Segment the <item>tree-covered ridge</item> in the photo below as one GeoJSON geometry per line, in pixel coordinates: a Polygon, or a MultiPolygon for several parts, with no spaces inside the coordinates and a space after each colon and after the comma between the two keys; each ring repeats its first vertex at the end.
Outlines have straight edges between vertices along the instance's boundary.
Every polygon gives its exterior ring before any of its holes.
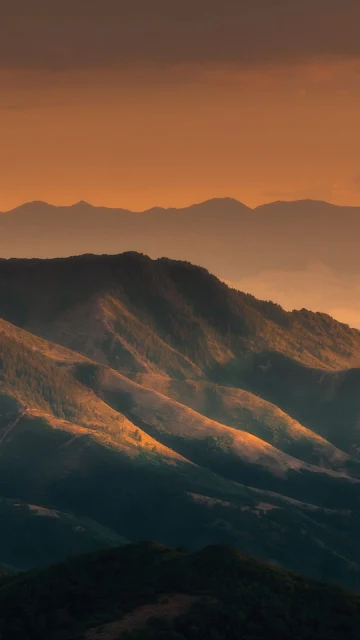
{"type": "Polygon", "coordinates": [[[357,640],[360,620],[360,596],[341,589],[310,581],[270,565],[260,563],[224,546],[213,546],[194,553],[172,549],[150,543],[134,545],[76,558],[48,569],[2,579],[0,586],[0,639],[19,640],[25,637],[31,640],[59,640],[82,639],[99,636],[107,630],[107,640],[187,640],[228,639],[267,640],[271,638],[305,640],[316,637],[320,640],[357,640]],[[178,617],[176,610],[166,619],[156,618],[157,603],[167,601],[171,603],[172,597],[181,594],[190,596],[188,610],[178,617]],[[150,607],[147,619],[141,621],[139,629],[136,624],[136,611],[146,605],[153,605],[153,616],[150,607]],[[135,612],[133,630],[125,632],[120,620],[126,620],[131,612],[135,612]],[[118,632],[110,634],[109,625],[113,621],[119,621],[118,632]]]}
{"type": "Polygon", "coordinates": [[[65,369],[56,365],[51,359],[46,357],[34,347],[29,346],[25,342],[8,335],[0,329],[0,389],[2,393],[7,393],[23,405],[41,409],[60,418],[73,419],[78,414],[80,385],[78,385],[65,369]]]}
{"type": "MultiPolygon", "coordinates": [[[[139,331],[127,340],[131,347],[144,351],[146,340],[154,354],[147,357],[154,363],[162,357],[158,354],[161,345],[149,344],[150,336],[154,334],[165,344],[165,349],[175,349],[202,369],[212,366],[217,362],[238,357],[246,351],[272,349],[312,366],[327,368],[340,368],[360,364],[360,332],[334,320],[324,314],[304,311],[287,312],[271,302],[258,301],[254,297],[232,289],[205,270],[188,263],[164,259],[153,260],[138,253],[125,253],[117,256],[83,256],[65,259],[43,260],[9,260],[0,262],[0,302],[1,316],[13,323],[31,330],[40,330],[51,339],[54,330],[58,339],[67,340],[64,328],[86,304],[89,313],[99,314],[101,306],[114,299],[119,306],[117,314],[113,310],[109,312],[113,322],[112,331],[103,337],[109,341],[126,316],[134,316],[146,330],[142,340],[139,331]],[[61,321],[61,332],[56,324],[61,321]]],[[[90,346],[78,341],[80,352],[85,350],[90,346]]],[[[94,325],[94,318],[88,318],[88,324],[94,325]]],[[[109,342],[102,347],[108,353],[109,342]]]]}
{"type": "MultiPolygon", "coordinates": [[[[311,576],[359,588],[360,555],[358,541],[360,529],[358,423],[360,409],[356,370],[332,371],[359,358],[359,333],[320,314],[286,313],[281,308],[230,289],[202,268],[164,259],[154,261],[137,253],[118,256],[84,256],[63,261],[0,261],[0,315],[22,327],[0,320],[0,483],[4,497],[91,519],[128,540],[153,539],[175,546],[180,544],[195,548],[222,541],[263,559],[270,559],[311,576]]],[[[9,557],[8,548],[2,547],[0,564],[9,557]]]]}

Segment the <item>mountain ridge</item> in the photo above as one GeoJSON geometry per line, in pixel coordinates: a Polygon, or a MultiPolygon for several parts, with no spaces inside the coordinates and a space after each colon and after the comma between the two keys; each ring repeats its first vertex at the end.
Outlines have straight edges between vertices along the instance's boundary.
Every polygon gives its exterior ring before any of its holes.
{"type": "MultiPolygon", "coordinates": [[[[5,260],[0,262],[0,478],[4,498],[89,520],[132,542],[144,536],[168,544],[197,548],[213,542],[226,542],[251,554],[318,577],[326,573],[327,579],[359,588],[360,556],[357,542],[360,531],[359,477],[360,473],[359,407],[357,388],[357,370],[350,367],[360,359],[360,333],[321,314],[302,311],[293,314],[228,287],[203,268],[170,259],[153,260],[135,252],[114,256],[88,256],[48,260],[5,260]],[[291,385],[300,392],[293,396],[291,385]]],[[[14,564],[8,546],[0,549],[0,564],[14,564]]]]}
{"type": "Polygon", "coordinates": [[[309,203],[323,205],[327,207],[351,209],[360,209],[360,206],[352,205],[343,205],[323,200],[309,198],[305,198],[292,200],[277,200],[251,207],[240,200],[230,196],[214,197],[187,205],[181,207],[169,206],[168,207],[156,205],[151,206],[142,210],[131,209],[115,206],[96,205],[84,200],[77,201],[66,205],[59,205],[41,200],[26,201],[8,210],[0,211],[0,215],[14,213],[20,209],[29,208],[36,206],[64,209],[79,206],[85,206],[90,208],[111,210],[112,211],[127,212],[137,214],[146,213],[154,211],[181,211],[190,209],[194,207],[204,207],[209,204],[219,205],[224,204],[229,204],[237,205],[250,211],[255,211],[267,208],[271,208],[277,205],[297,205],[309,203]]]}
{"type": "Polygon", "coordinates": [[[203,266],[237,289],[253,293],[258,298],[274,300],[289,309],[305,307],[316,311],[320,309],[339,319],[360,327],[360,311],[357,306],[357,290],[360,272],[356,239],[360,233],[360,209],[311,200],[271,203],[252,209],[234,199],[214,199],[181,208],[167,208],[155,207],[141,212],[94,206],[82,202],[60,207],[34,202],[0,215],[0,258],[35,258],[66,257],[87,254],[117,254],[130,251],[146,254],[155,259],[165,256],[203,266]]]}
{"type": "Polygon", "coordinates": [[[119,255],[90,255],[45,260],[37,259],[15,259],[0,261],[0,300],[3,318],[34,333],[39,330],[40,316],[45,323],[49,323],[49,304],[52,299],[52,316],[62,315],[75,304],[80,311],[82,303],[96,306],[83,311],[96,319],[105,313],[108,321],[125,322],[124,313],[131,315],[131,322],[146,322],[169,347],[181,352],[181,358],[187,357],[185,333],[195,341],[195,348],[207,349],[209,358],[218,358],[216,340],[221,339],[220,346],[228,360],[234,357],[229,350],[230,341],[236,336],[236,349],[255,337],[258,342],[257,350],[282,350],[281,341],[286,337],[285,354],[293,355],[305,364],[321,368],[344,368],[360,364],[359,348],[360,332],[336,321],[328,315],[304,310],[287,312],[274,303],[258,300],[253,296],[228,287],[204,268],[197,267],[186,261],[177,261],[164,258],[154,260],[136,252],[126,252],[119,255]],[[20,302],[16,305],[13,300],[13,291],[20,302]],[[326,366],[326,350],[329,349],[329,361],[326,366]],[[67,277],[74,280],[71,286],[67,281],[67,277]],[[292,353],[288,348],[292,344],[292,353]]]}

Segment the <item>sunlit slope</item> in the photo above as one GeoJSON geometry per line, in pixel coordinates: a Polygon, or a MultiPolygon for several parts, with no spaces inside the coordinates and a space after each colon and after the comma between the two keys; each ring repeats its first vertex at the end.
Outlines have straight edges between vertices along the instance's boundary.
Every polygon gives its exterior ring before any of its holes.
{"type": "Polygon", "coordinates": [[[239,359],[213,370],[212,381],[219,384],[249,389],[259,396],[273,403],[298,420],[304,425],[330,441],[337,446],[358,457],[360,449],[360,432],[359,428],[360,412],[360,368],[345,369],[341,371],[328,371],[307,366],[279,353],[267,351],[239,359]]]}
{"type": "MultiPolygon", "coordinates": [[[[239,425],[235,428],[209,418],[182,404],[141,386],[108,368],[102,368],[80,359],[75,366],[76,356],[62,350],[60,362],[55,359],[57,349],[53,348],[51,359],[46,354],[46,342],[42,341],[41,349],[26,345],[27,332],[19,332],[21,340],[17,339],[15,329],[13,337],[3,335],[2,354],[2,405],[0,445],[0,455],[4,456],[21,432],[21,424],[32,431],[32,438],[40,437],[39,423],[62,434],[74,434],[77,445],[90,439],[102,447],[108,447],[132,457],[142,454],[150,459],[163,456],[164,462],[179,461],[185,464],[194,463],[200,468],[204,467],[229,479],[244,484],[277,490],[301,499],[308,498],[308,488],[303,492],[300,486],[304,481],[296,476],[306,472],[308,484],[312,484],[310,478],[313,473],[315,486],[321,485],[320,496],[325,492],[327,475],[332,482],[338,479],[341,494],[345,491],[344,482],[355,483],[348,476],[357,474],[356,466],[348,456],[324,440],[283,415],[277,426],[293,444],[292,455],[269,442],[239,425]],[[308,455],[310,451],[320,464],[316,466],[302,459],[303,448],[308,455]]],[[[256,406],[256,398],[248,394],[247,400],[256,406]]],[[[349,487],[349,496],[353,495],[353,488],[349,487]]],[[[316,501],[320,498],[315,491],[316,501]]],[[[16,447],[22,446],[18,441],[16,447]]]]}
{"type": "Polygon", "coordinates": [[[55,429],[67,432],[86,434],[104,444],[126,450],[131,455],[136,455],[139,449],[162,454],[171,458],[180,458],[176,453],[167,449],[137,428],[123,415],[113,410],[90,390],[79,383],[71,374],[68,367],[63,365],[83,358],[47,342],[38,340],[27,333],[13,328],[7,323],[2,323],[2,330],[0,334],[0,355],[1,359],[0,380],[0,453],[6,442],[12,439],[12,434],[22,417],[30,418],[34,416],[44,420],[55,429]]]}
{"type": "MultiPolygon", "coordinates": [[[[271,459],[278,461],[278,472],[291,468],[301,467],[302,454],[315,458],[326,467],[344,471],[349,456],[281,411],[277,407],[246,391],[211,385],[206,386],[200,381],[194,383],[193,396],[185,398],[189,405],[198,405],[196,410],[159,392],[145,387],[108,368],[88,363],[81,363],[76,368],[77,376],[85,381],[113,406],[151,426],[160,433],[166,432],[186,438],[204,439],[208,436],[227,438],[233,445],[239,456],[249,461],[257,462],[261,460],[262,464],[272,466],[271,459]],[[204,415],[206,407],[210,414],[209,406],[214,396],[221,398],[221,408],[218,412],[219,420],[214,420],[204,415]],[[220,422],[220,415],[227,410],[229,420],[237,423],[231,428],[220,422]],[[208,406],[204,407],[204,396],[208,401],[208,406]],[[280,449],[275,454],[275,444],[280,449]],[[262,430],[263,441],[259,436],[262,430]]],[[[182,389],[188,389],[188,383],[177,383],[176,387],[180,397],[182,389]]],[[[168,392],[176,392],[172,389],[168,388],[168,392]]]]}
{"type": "MultiPolygon", "coordinates": [[[[354,584],[360,557],[355,542],[360,534],[357,504],[358,486],[349,478],[308,466],[299,459],[291,457],[249,433],[223,425],[178,402],[140,386],[107,367],[100,367],[106,377],[98,376],[99,364],[3,323],[1,336],[0,459],[0,485],[3,498],[74,516],[79,519],[87,518],[127,539],[153,538],[169,544],[197,547],[205,544],[226,541],[248,552],[320,576],[325,564],[332,579],[354,584]],[[253,483],[260,489],[273,488],[272,496],[252,488],[253,483]],[[299,566],[298,561],[306,553],[310,560],[299,566]],[[279,495],[279,490],[291,495],[291,500],[279,495]],[[232,437],[230,453],[225,435],[232,437]],[[303,550],[302,556],[293,553],[294,548],[303,550]],[[307,504],[292,502],[297,497],[307,504]]],[[[332,448],[329,460],[339,454],[332,448]]]]}
{"type": "MultiPolygon", "coordinates": [[[[160,395],[176,401],[217,422],[246,432],[258,437],[284,452],[311,464],[340,470],[346,469],[350,456],[314,431],[305,427],[298,421],[274,404],[247,390],[228,386],[224,386],[202,380],[175,381],[166,376],[144,374],[135,377],[139,386],[151,389],[160,395]]],[[[115,380],[114,372],[105,374],[105,369],[98,367],[98,375],[105,390],[111,393],[112,387],[130,385],[128,380],[122,383],[120,376],[115,380]]],[[[87,369],[86,365],[81,369],[87,369]]]]}

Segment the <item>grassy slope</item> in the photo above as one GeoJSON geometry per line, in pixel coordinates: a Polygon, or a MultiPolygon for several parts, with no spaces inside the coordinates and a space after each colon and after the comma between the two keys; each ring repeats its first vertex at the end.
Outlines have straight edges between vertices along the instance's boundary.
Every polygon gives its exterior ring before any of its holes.
{"type": "MultiPolygon", "coordinates": [[[[144,387],[107,368],[81,364],[76,373],[80,378],[89,380],[93,388],[115,408],[124,413],[140,428],[198,465],[204,466],[232,480],[265,489],[271,489],[299,499],[332,506],[358,508],[358,484],[346,479],[346,474],[358,476],[359,464],[341,451],[284,415],[283,422],[274,420],[276,428],[282,428],[282,439],[297,457],[292,457],[265,441],[243,430],[228,427],[205,416],[159,393],[144,387]],[[303,462],[302,457],[316,457],[319,467],[303,462]],[[333,492],[334,483],[338,489],[333,492]]],[[[270,411],[274,414],[275,408],[270,405],[270,411]]],[[[256,398],[246,394],[255,402],[256,398]]]]}
{"type": "MultiPolygon", "coordinates": [[[[196,438],[203,439],[208,435],[233,440],[233,446],[239,456],[254,462],[261,461],[262,464],[272,466],[272,460],[278,461],[279,471],[289,468],[299,468],[299,460],[290,459],[290,456],[337,471],[346,471],[349,456],[317,434],[306,428],[272,404],[251,393],[244,390],[213,385],[200,380],[173,384],[168,380],[168,384],[162,385],[162,392],[141,385],[110,369],[82,362],[77,368],[77,375],[89,384],[113,406],[152,427],[160,434],[164,431],[190,439],[196,438]],[[279,450],[285,453],[282,457],[279,450]]],[[[149,375],[144,382],[149,382],[149,375]]]]}
{"type": "Polygon", "coordinates": [[[175,550],[149,543],[136,545],[80,557],[46,570],[33,572],[16,577],[3,577],[0,586],[0,637],[15,639],[26,637],[30,640],[68,640],[76,638],[105,637],[109,640],[130,639],[143,640],[168,639],[185,640],[226,638],[235,640],[239,637],[258,640],[274,637],[281,639],[295,638],[299,640],[315,637],[320,640],[357,639],[360,620],[360,600],[358,596],[347,591],[303,579],[296,575],[248,558],[224,546],[210,547],[195,553],[175,550]],[[186,604],[180,617],[176,606],[171,612],[171,604],[182,595],[186,604]],[[158,602],[169,602],[167,619],[161,619],[158,602]],[[124,633],[127,619],[132,621],[132,633],[124,633]],[[114,625],[108,623],[122,620],[126,623],[114,625]],[[147,616],[141,614],[147,604],[147,616]],[[149,619],[157,614],[157,621],[149,619]]]}
{"type": "Polygon", "coordinates": [[[360,403],[358,390],[360,382],[360,369],[356,368],[339,371],[325,371],[318,368],[310,368],[276,352],[266,352],[261,354],[253,354],[245,359],[235,361],[214,371],[212,377],[214,382],[231,386],[244,387],[276,405],[306,426],[339,447],[358,457],[360,449],[360,431],[358,426],[360,415],[360,403]]]}
{"type": "Polygon", "coordinates": [[[284,452],[302,459],[307,462],[317,465],[336,469],[346,465],[348,455],[330,443],[314,431],[305,427],[298,421],[282,410],[275,404],[266,400],[248,390],[228,386],[224,386],[200,380],[180,382],[171,380],[167,378],[157,379],[150,375],[139,376],[139,383],[152,388],[159,389],[162,394],[172,398],[190,407],[196,411],[212,419],[232,427],[244,430],[263,439],[284,452]]]}
{"type": "MultiPolygon", "coordinates": [[[[165,446],[126,416],[129,404],[119,407],[120,414],[96,395],[101,391],[96,380],[98,366],[71,352],[47,343],[31,336],[21,330],[6,326],[7,336],[2,354],[2,373],[0,465],[0,481],[5,496],[90,518],[133,540],[146,536],[171,544],[188,544],[194,547],[224,540],[260,557],[269,558],[317,576],[322,576],[327,565],[329,578],[357,585],[360,556],[355,541],[360,522],[356,511],[342,511],[346,504],[354,505],[349,485],[342,494],[338,483],[326,489],[334,509],[316,508],[262,493],[227,479],[226,466],[214,474],[210,456],[193,465],[176,452],[176,447],[165,446]],[[308,559],[299,563],[293,552],[293,548],[302,548],[308,559]],[[33,402],[22,414],[22,396],[33,402]],[[26,375],[15,375],[18,360],[26,375]],[[51,395],[52,384],[58,389],[55,403],[51,395]],[[94,387],[83,386],[86,381],[94,387]],[[74,379],[74,370],[80,378],[74,379]]],[[[161,402],[164,423],[176,431],[186,428],[192,439],[195,423],[205,436],[212,427],[219,434],[230,431],[218,423],[212,422],[184,406],[147,390],[106,368],[104,380],[121,382],[122,398],[131,391],[141,411],[154,417],[156,403],[161,402]],[[187,425],[190,415],[192,419],[191,430],[187,425]]],[[[265,445],[252,436],[229,430],[241,437],[244,444],[254,443],[263,450],[265,445]]],[[[321,500],[313,481],[311,498],[321,500]]],[[[213,462],[225,453],[216,449],[213,462]]],[[[251,478],[249,465],[245,479],[248,485],[251,478]]],[[[268,487],[271,479],[268,475],[263,485],[268,487]]],[[[239,448],[238,465],[244,454],[239,448]]],[[[288,459],[279,452],[280,459],[288,459]]]]}
{"type": "MultiPolygon", "coordinates": [[[[7,325],[7,331],[0,332],[0,390],[1,394],[0,415],[0,456],[2,445],[9,439],[13,426],[21,412],[45,418],[52,427],[75,434],[87,434],[99,440],[102,444],[120,448],[127,451],[129,455],[136,455],[139,449],[150,452],[155,448],[157,454],[176,459],[181,459],[178,455],[159,444],[145,433],[141,433],[127,418],[113,410],[91,391],[82,385],[72,376],[67,367],[59,366],[56,346],[44,341],[38,340],[35,347],[28,333],[9,327],[8,323],[2,323],[7,325]]],[[[67,363],[76,360],[76,354],[60,349],[60,358],[67,363]]]]}
{"type": "MultiPolygon", "coordinates": [[[[54,360],[46,357],[46,343],[42,340],[42,348],[26,345],[27,334],[20,331],[17,338],[3,334],[2,355],[2,390],[25,404],[30,402],[30,410],[37,409],[43,415],[52,415],[59,420],[52,420],[53,427],[83,436],[87,434],[105,444],[126,450],[133,455],[140,451],[161,454],[180,460],[174,449],[196,462],[223,473],[229,455],[234,458],[232,468],[236,467],[236,458],[247,465],[246,472],[251,464],[264,467],[276,476],[286,477],[289,470],[316,472],[320,470],[287,455],[253,435],[237,429],[231,429],[157,393],[148,391],[109,370],[102,376],[106,383],[106,391],[120,392],[120,403],[115,407],[121,414],[113,410],[93,393],[74,379],[69,369],[58,366],[54,360]],[[200,457],[185,444],[194,439],[207,444],[209,440],[216,445],[215,451],[210,451],[208,458],[200,457]],[[136,427],[123,414],[127,412],[121,404],[124,391],[132,396],[131,419],[142,420],[136,427]],[[219,467],[220,456],[225,456],[224,465],[219,467]]],[[[344,471],[346,456],[314,436],[315,445],[322,447],[330,462],[340,471],[344,471]]],[[[12,419],[4,417],[3,438],[7,438],[8,430],[12,428],[12,419]]],[[[241,472],[230,475],[231,479],[249,483],[249,478],[241,472]]],[[[68,361],[74,361],[76,356],[67,352],[68,361]]],[[[87,376],[91,375],[93,365],[89,364],[87,376]]],[[[79,364],[83,372],[86,365],[79,364]]],[[[65,352],[60,356],[65,359],[65,352]]]]}
{"type": "MultiPolygon", "coordinates": [[[[358,455],[360,436],[356,426],[360,413],[356,388],[357,372],[342,374],[341,368],[358,366],[360,361],[360,333],[324,315],[303,311],[287,313],[278,306],[229,289],[206,271],[185,263],[162,260],[153,261],[139,254],[124,254],[120,256],[86,256],[64,260],[42,261],[10,261],[1,263],[0,306],[1,314],[15,323],[137,379],[147,377],[150,386],[167,376],[176,381],[207,379],[218,385],[247,389],[273,403],[299,422],[353,455],[358,455]]],[[[228,419],[226,406],[224,415],[211,417],[235,427],[234,418],[228,419]]],[[[255,435],[265,436],[258,430],[255,435]]]]}
{"type": "MultiPolygon", "coordinates": [[[[261,477],[260,469],[299,465],[293,458],[357,475],[357,463],[269,403],[254,395],[260,377],[267,378],[268,345],[305,362],[328,368],[355,363],[359,358],[359,333],[320,314],[287,314],[274,304],[264,303],[230,290],[206,272],[186,264],[162,260],[154,262],[143,256],[129,254],[116,257],[90,257],[45,263],[14,261],[0,264],[5,277],[0,286],[1,313],[18,324],[80,351],[82,356],[2,322],[1,436],[0,471],[6,495],[90,517],[133,540],[142,533],[165,542],[197,545],[224,539],[249,551],[321,576],[327,558],[330,578],[357,582],[358,551],[353,543],[358,532],[358,515],[351,485],[336,480],[319,488],[318,473],[304,475],[299,488],[293,475],[276,485],[274,473],[261,477]],[[186,385],[194,386],[203,406],[188,407],[135,385],[119,375],[121,391],[106,384],[96,388],[97,367],[87,357],[111,366],[135,378],[156,381],[169,394],[186,403],[186,385]],[[270,509],[259,507],[269,499],[242,485],[234,484],[231,479],[288,493],[293,498],[327,507],[315,511],[281,498],[271,499],[270,509]],[[293,548],[307,549],[308,563],[293,556],[293,548]],[[23,406],[32,408],[11,428],[23,406]],[[215,389],[220,402],[211,400],[209,389],[215,389]],[[74,370],[87,378],[74,379],[74,370]],[[247,387],[247,391],[236,389],[234,384],[247,387]],[[254,466],[254,456],[261,465],[254,466]]],[[[302,367],[290,359],[294,371],[302,367]]]]}

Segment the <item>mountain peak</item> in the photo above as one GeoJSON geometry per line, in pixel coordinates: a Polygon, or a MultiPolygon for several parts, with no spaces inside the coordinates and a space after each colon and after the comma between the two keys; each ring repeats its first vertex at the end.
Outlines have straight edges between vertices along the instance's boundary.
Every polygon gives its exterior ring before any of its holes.
{"type": "Polygon", "coordinates": [[[198,203],[196,203],[188,207],[186,207],[181,211],[188,211],[205,212],[208,214],[232,214],[237,215],[241,213],[253,211],[247,205],[231,197],[226,197],[224,198],[214,198],[198,203]]]}
{"type": "Polygon", "coordinates": [[[218,213],[223,212],[237,212],[246,210],[247,211],[252,210],[246,205],[237,199],[230,197],[216,197],[192,204],[184,207],[162,207],[156,206],[145,210],[144,213],[169,212],[186,212],[196,210],[204,210],[210,213],[214,212],[218,213]]]}
{"type": "Polygon", "coordinates": [[[30,209],[31,209],[35,207],[42,208],[50,207],[55,206],[50,204],[45,201],[39,200],[36,200],[32,201],[26,202],[13,209],[13,211],[19,210],[30,209]]]}
{"type": "Polygon", "coordinates": [[[70,205],[72,208],[77,207],[92,207],[94,206],[90,203],[86,201],[82,200],[79,201],[70,205]]]}
{"type": "Polygon", "coordinates": [[[240,201],[234,198],[230,197],[215,197],[196,204],[191,206],[204,206],[202,205],[211,206],[220,206],[218,205],[229,207],[236,207],[249,209],[249,207],[240,201]]]}

